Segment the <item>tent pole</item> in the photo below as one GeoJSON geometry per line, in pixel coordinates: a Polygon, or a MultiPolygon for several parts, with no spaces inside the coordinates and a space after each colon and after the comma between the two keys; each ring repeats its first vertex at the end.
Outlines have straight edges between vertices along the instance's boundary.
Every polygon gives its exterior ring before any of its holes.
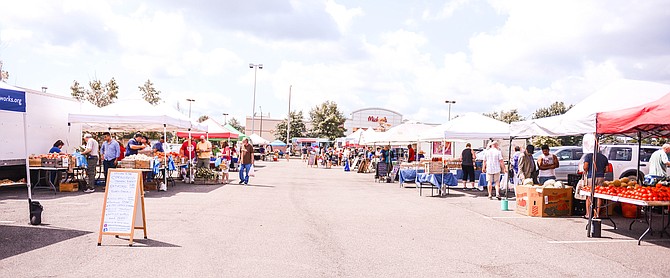
{"type": "Polygon", "coordinates": [[[639,130],[637,135],[638,139],[638,153],[637,166],[636,177],[636,181],[639,182],[640,180],[640,170],[641,164],[639,155],[641,151],[641,146],[642,144],[641,139],[642,141],[641,133],[639,130]]]}
{"type": "MultiPolygon", "coordinates": [[[[591,186],[590,190],[591,192],[589,197],[591,200],[589,209],[590,213],[589,220],[587,226],[587,237],[592,237],[592,225],[595,214],[596,208],[595,199],[594,194],[595,196],[595,188],[596,174],[595,176],[596,168],[595,170],[596,165],[597,155],[596,155],[599,151],[599,142],[598,135],[596,132],[595,139],[593,155],[593,165],[589,165],[589,169],[586,171],[588,176],[588,171],[593,170],[591,182],[591,186]]],[[[596,127],[597,125],[597,118],[596,120],[596,127]]]]}
{"type": "MultiPolygon", "coordinates": [[[[163,164],[164,172],[164,181],[165,187],[167,190],[167,185],[168,185],[167,181],[168,167],[168,163],[167,154],[164,153],[164,166],[163,164]]],[[[164,124],[164,128],[163,135],[164,140],[166,143],[167,137],[166,124],[164,124]]],[[[164,151],[165,153],[165,146],[162,146],[164,151]]]]}
{"type": "Polygon", "coordinates": [[[508,157],[508,161],[507,180],[507,184],[505,192],[505,199],[508,200],[509,187],[510,187],[509,183],[510,177],[510,172],[514,173],[513,172],[512,161],[511,151],[512,153],[512,147],[513,137],[510,137],[509,140],[508,157]]]}
{"type": "MultiPolygon", "coordinates": [[[[32,200],[32,198],[31,183],[30,176],[29,159],[27,154],[25,160],[26,166],[25,164],[26,176],[26,182],[28,191],[29,205],[32,200]]],[[[24,145],[26,154],[28,153],[28,137],[26,121],[26,112],[22,113],[24,132],[24,145]]],[[[30,205],[29,208],[30,210],[30,205]]]]}

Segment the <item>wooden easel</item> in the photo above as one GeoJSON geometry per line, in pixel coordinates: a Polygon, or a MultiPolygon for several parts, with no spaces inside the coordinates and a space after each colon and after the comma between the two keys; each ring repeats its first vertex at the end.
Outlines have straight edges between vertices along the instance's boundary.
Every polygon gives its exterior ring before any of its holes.
{"type": "Polygon", "coordinates": [[[133,242],[135,229],[140,229],[144,231],[144,239],[147,239],[146,216],[144,206],[144,193],[142,171],[133,169],[109,169],[103,205],[97,246],[101,246],[103,235],[125,236],[129,236],[129,246],[133,246],[133,242]],[[132,209],[128,205],[132,202],[132,209]]]}

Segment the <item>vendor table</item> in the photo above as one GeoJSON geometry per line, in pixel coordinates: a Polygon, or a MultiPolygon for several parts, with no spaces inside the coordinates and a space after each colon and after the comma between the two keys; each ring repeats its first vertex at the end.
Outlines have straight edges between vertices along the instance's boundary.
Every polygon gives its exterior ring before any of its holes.
{"type": "MultiPolygon", "coordinates": [[[[415,182],[417,173],[417,170],[413,169],[402,169],[400,170],[399,171],[399,182],[401,187],[403,187],[403,182],[408,181],[415,182]]],[[[418,173],[424,173],[424,169],[420,169],[419,168],[418,173]]]]}
{"type": "Polygon", "coordinates": [[[64,172],[69,169],[66,167],[56,168],[58,167],[28,167],[32,171],[37,171],[37,178],[32,185],[31,185],[33,189],[50,189],[54,191],[54,195],[57,191],[54,183],[52,182],[50,173],[55,172],[64,172]],[[39,184],[40,180],[45,180],[47,186],[40,186],[39,184]]]}
{"type": "Polygon", "coordinates": [[[452,173],[447,173],[441,174],[435,174],[417,173],[415,181],[416,185],[419,189],[420,195],[421,197],[422,193],[423,183],[431,183],[431,196],[433,196],[433,188],[437,188],[440,192],[442,185],[453,186],[458,186],[458,181],[452,173]]]}
{"type": "MultiPolygon", "coordinates": [[[[652,224],[653,217],[652,207],[666,207],[670,206],[670,201],[646,201],[615,196],[605,194],[595,193],[594,198],[619,202],[631,204],[644,207],[644,219],[648,226],[644,233],[639,237],[638,241],[638,245],[640,245],[641,241],[649,232],[653,233],[652,224]]],[[[663,237],[663,234],[670,236],[670,233],[668,233],[668,226],[670,226],[670,215],[666,215],[664,210],[661,208],[662,222],[660,236],[663,237]],[[666,217],[669,218],[666,224],[666,217]]],[[[581,190],[580,195],[586,196],[590,196],[592,192],[581,190]]],[[[637,219],[631,222],[629,229],[632,229],[632,225],[636,222],[637,219]]]]}
{"type": "MultiPolygon", "coordinates": [[[[456,172],[456,177],[458,180],[462,180],[463,178],[463,171],[462,169],[458,169],[456,172]]],[[[477,180],[479,179],[481,174],[481,170],[475,170],[475,180],[477,180]]]]}
{"type": "MultiPolygon", "coordinates": [[[[479,175],[478,186],[481,187],[486,187],[488,185],[486,175],[487,177],[486,173],[481,173],[480,171],[481,174],[479,175]]],[[[504,176],[501,172],[500,176],[502,181],[504,177],[504,176]]]]}

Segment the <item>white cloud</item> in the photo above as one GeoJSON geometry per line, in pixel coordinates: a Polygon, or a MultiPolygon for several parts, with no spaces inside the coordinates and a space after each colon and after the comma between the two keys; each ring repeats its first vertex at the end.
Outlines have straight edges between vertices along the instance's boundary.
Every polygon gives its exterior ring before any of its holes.
{"type": "Polygon", "coordinates": [[[429,9],[424,10],[422,15],[422,19],[427,20],[438,20],[448,18],[450,17],[459,9],[471,2],[470,0],[452,0],[446,2],[440,10],[434,13],[429,9]]]}
{"type": "Polygon", "coordinates": [[[333,0],[326,0],[325,7],[326,12],[331,15],[338,25],[339,29],[341,33],[346,33],[350,27],[354,17],[365,15],[363,11],[360,7],[349,9],[345,6],[337,3],[333,0]]]}

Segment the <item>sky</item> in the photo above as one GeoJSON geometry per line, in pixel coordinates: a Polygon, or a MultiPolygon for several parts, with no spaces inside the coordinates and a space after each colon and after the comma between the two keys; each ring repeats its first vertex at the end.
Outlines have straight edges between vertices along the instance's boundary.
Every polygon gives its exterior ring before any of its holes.
{"type": "Polygon", "coordinates": [[[68,95],[74,79],[85,84],[96,78],[105,82],[114,77],[120,86],[119,98],[141,98],[138,87],[148,79],[154,83],[165,103],[188,113],[188,98],[195,99],[191,107],[194,119],[203,114],[222,121],[225,113],[240,120],[252,114],[256,79],[256,113],[275,118],[286,118],[291,91],[291,109],[305,113],[325,100],[335,101],[345,116],[360,108],[379,107],[398,111],[408,120],[432,123],[445,123],[450,110],[445,100],[457,101],[451,107],[451,116],[469,112],[488,112],[517,109],[523,117],[530,117],[535,110],[557,101],[574,104],[610,82],[624,77],[670,84],[670,1],[586,0],[573,1],[455,0],[450,1],[412,0],[195,0],[191,1],[171,0],[104,1],[90,0],[0,0],[0,58],[10,75],[8,84],[40,90],[43,85],[53,94],[68,95]],[[263,64],[263,69],[249,69],[249,63],[263,64]]]}

